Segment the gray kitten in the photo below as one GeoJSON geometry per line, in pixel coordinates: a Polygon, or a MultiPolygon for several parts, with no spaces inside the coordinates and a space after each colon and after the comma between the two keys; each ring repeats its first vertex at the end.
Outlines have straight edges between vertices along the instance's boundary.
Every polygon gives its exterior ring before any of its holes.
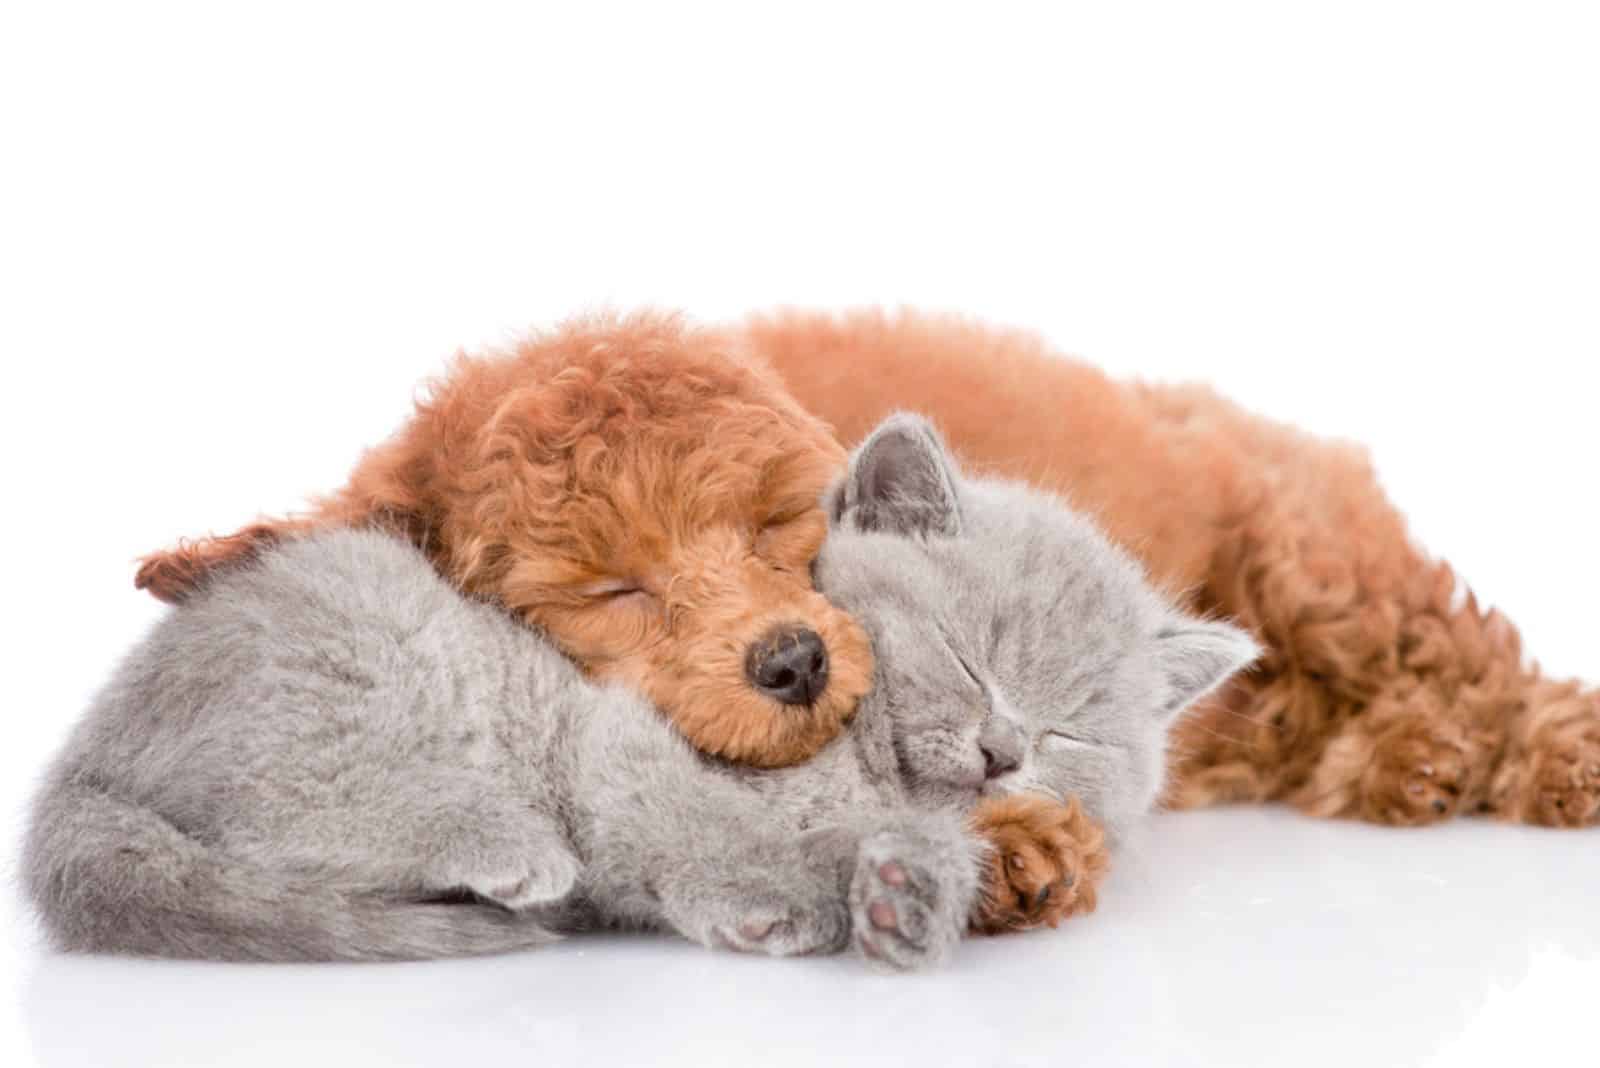
{"type": "Polygon", "coordinates": [[[24,851],[27,887],[55,943],[66,949],[183,957],[288,960],[421,958],[515,949],[597,925],[670,929],[701,943],[783,955],[855,947],[878,963],[908,968],[942,958],[965,930],[985,849],[966,821],[978,797],[1029,790],[1078,797],[1115,838],[1151,806],[1161,780],[1166,729],[1180,710],[1254,656],[1255,646],[1236,628],[1184,617],[1148,587],[1138,567],[1055,499],[1012,484],[961,477],[926,422],[897,415],[863,444],[826,502],[833,527],[815,567],[819,588],[868,628],[878,659],[876,682],[850,729],[805,766],[768,772],[732,767],[698,754],[637,696],[593,684],[533,631],[451,589],[414,548],[376,531],[337,531],[308,536],[228,574],[162,620],[128,657],[78,726],[38,794],[24,851]]]}

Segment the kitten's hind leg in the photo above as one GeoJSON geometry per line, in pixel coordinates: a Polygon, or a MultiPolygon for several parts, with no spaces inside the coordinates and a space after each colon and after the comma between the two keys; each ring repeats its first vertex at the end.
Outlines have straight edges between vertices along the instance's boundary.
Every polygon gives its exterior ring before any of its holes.
{"type": "Polygon", "coordinates": [[[564,833],[552,818],[534,810],[514,810],[490,815],[485,823],[476,822],[482,811],[474,813],[474,825],[442,841],[440,850],[426,861],[424,879],[431,888],[464,889],[513,911],[560,901],[572,890],[580,874],[581,862],[569,846],[564,833]]]}
{"type": "Polygon", "coordinates": [[[377,778],[311,806],[300,799],[262,794],[253,809],[259,814],[249,825],[231,827],[225,845],[234,855],[271,867],[313,872],[355,891],[442,897],[465,891],[513,910],[559,901],[574,887],[581,865],[559,820],[515,794],[489,773],[470,769],[430,767],[409,771],[403,784],[391,776],[377,778]]]}

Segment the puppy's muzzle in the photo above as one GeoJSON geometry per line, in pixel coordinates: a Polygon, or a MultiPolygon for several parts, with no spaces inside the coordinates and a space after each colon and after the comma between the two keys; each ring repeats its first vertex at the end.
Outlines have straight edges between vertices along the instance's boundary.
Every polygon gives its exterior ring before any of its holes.
{"type": "Polygon", "coordinates": [[[784,704],[809,706],[817,700],[826,689],[829,673],[827,649],[821,637],[809,628],[797,625],[786,625],[775,628],[749,647],[745,662],[745,674],[752,686],[765,695],[784,704]]]}

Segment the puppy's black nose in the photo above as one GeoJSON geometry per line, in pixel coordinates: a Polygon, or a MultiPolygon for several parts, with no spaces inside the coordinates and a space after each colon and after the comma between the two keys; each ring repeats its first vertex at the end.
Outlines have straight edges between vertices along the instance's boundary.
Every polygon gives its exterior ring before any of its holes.
{"type": "Polygon", "coordinates": [[[808,628],[797,626],[782,626],[774,629],[748,649],[745,665],[746,676],[752,685],[766,695],[785,704],[810,705],[826,690],[829,668],[826,648],[820,636],[808,628]]]}

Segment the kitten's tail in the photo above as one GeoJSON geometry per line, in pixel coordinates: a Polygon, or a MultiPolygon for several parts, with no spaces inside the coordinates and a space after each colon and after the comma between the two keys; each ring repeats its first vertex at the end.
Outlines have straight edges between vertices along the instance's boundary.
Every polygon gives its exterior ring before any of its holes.
{"type": "Polygon", "coordinates": [[[65,950],[213,960],[298,961],[419,959],[509,951],[548,943],[558,937],[531,919],[491,905],[409,902],[344,892],[313,881],[243,865],[188,836],[156,812],[81,785],[55,783],[37,800],[24,849],[22,876],[53,943],[65,950]]]}

